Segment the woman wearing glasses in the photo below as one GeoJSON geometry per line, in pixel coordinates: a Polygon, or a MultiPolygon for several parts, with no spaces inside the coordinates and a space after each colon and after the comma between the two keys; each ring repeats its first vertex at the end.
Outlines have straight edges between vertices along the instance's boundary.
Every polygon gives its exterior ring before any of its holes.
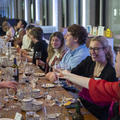
{"type": "MultiPolygon", "coordinates": [[[[112,114],[111,118],[108,119],[110,120],[119,120],[120,116],[120,108],[119,110],[120,106],[119,104],[120,98],[120,84],[119,80],[118,82],[107,82],[107,81],[102,79],[96,80],[93,78],[84,77],[73,74],[69,73],[71,72],[66,71],[62,71],[62,77],[63,77],[69,81],[73,83],[83,87],[89,90],[89,94],[91,98],[94,102],[94,103],[98,104],[102,102],[109,103],[114,102],[114,104],[112,104],[113,108],[114,109],[110,109],[113,110],[111,116],[112,114]]],[[[116,70],[116,75],[119,79],[120,77],[120,53],[119,51],[116,57],[116,62],[115,66],[116,70]]]]}
{"type": "MultiPolygon", "coordinates": [[[[97,80],[98,79],[104,79],[104,80],[112,82],[117,81],[116,74],[115,70],[113,66],[113,53],[111,47],[110,47],[106,38],[102,36],[99,36],[92,39],[91,40],[89,44],[89,48],[90,54],[92,56],[89,56],[84,60],[76,67],[71,70],[71,74],[72,73],[82,76],[87,77],[91,77],[97,80]]],[[[98,104],[96,104],[91,98],[88,89],[84,88],[82,88],[82,89],[79,93],[80,98],[82,103],[86,109],[87,109],[100,120],[107,120],[108,116],[108,112],[110,105],[110,103],[102,102],[98,104]]],[[[53,80],[51,76],[51,81],[56,80],[57,76],[56,78],[55,76],[53,80]]],[[[84,79],[83,80],[84,82],[84,79]]]]}
{"type": "MultiPolygon", "coordinates": [[[[88,57],[79,64],[76,68],[72,69],[71,73],[73,73],[82,76],[87,77],[91,77],[95,79],[105,79],[103,80],[114,82],[112,81],[117,81],[115,70],[113,67],[113,56],[111,48],[108,44],[108,42],[106,38],[102,36],[100,36],[93,38],[90,42],[89,47],[90,55],[92,55],[88,57]]],[[[85,107],[86,108],[100,120],[106,120],[108,117],[108,113],[107,115],[109,108],[110,104],[104,103],[95,104],[92,100],[89,94],[89,92],[86,88],[82,88],[82,91],[80,91],[79,95],[82,103],[85,107]]]]}
{"type": "MultiPolygon", "coordinates": [[[[76,67],[71,70],[71,74],[72,73],[82,76],[87,77],[91,77],[95,79],[104,79],[104,80],[112,82],[117,81],[116,74],[115,70],[113,66],[113,53],[111,47],[110,47],[106,38],[102,36],[98,36],[90,40],[89,46],[90,54],[92,56],[89,56],[84,60],[76,67]]],[[[108,112],[110,105],[110,103],[106,103],[102,102],[98,104],[96,104],[91,98],[88,89],[84,88],[81,89],[83,90],[79,92],[79,94],[81,101],[86,109],[87,109],[93,114],[100,120],[106,120],[108,117],[108,112]]],[[[56,78],[55,76],[53,80],[53,75],[51,78],[52,81],[57,80],[57,76],[56,78]]],[[[83,80],[84,82],[84,79],[83,80]]]]}

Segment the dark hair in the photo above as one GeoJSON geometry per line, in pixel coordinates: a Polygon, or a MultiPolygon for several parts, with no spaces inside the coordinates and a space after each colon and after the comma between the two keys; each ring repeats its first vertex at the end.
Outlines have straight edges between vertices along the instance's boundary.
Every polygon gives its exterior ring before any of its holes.
{"type": "Polygon", "coordinates": [[[34,29],[33,27],[29,33],[31,35],[36,39],[39,41],[41,41],[43,36],[43,31],[41,27],[34,27],[34,29]]]}
{"type": "Polygon", "coordinates": [[[17,25],[19,21],[19,19],[15,19],[14,22],[14,26],[18,26],[17,25]]]}
{"type": "Polygon", "coordinates": [[[32,25],[28,25],[26,28],[26,30],[29,30],[34,28],[36,26],[32,25]]]}
{"type": "Polygon", "coordinates": [[[25,20],[21,19],[22,20],[18,20],[22,22],[22,25],[24,25],[24,29],[26,27],[27,23],[25,20]]]}
{"type": "Polygon", "coordinates": [[[72,25],[68,27],[68,32],[70,32],[73,37],[78,38],[78,44],[82,44],[86,43],[86,41],[88,37],[87,31],[86,30],[83,26],[75,24],[72,25]]]}

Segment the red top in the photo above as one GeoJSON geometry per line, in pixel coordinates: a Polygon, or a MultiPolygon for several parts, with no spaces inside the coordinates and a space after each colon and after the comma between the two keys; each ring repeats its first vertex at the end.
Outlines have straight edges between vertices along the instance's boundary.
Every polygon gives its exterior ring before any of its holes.
{"type": "Polygon", "coordinates": [[[120,82],[110,82],[103,80],[95,80],[91,78],[89,84],[89,93],[93,101],[97,103],[102,102],[109,102],[116,101],[120,100],[120,88],[119,86],[120,82]]]}

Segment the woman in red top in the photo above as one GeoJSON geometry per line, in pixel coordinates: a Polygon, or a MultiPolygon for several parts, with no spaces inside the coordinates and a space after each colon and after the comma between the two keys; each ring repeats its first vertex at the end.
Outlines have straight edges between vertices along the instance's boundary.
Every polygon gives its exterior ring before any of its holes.
{"type": "MultiPolygon", "coordinates": [[[[89,93],[92,100],[97,103],[102,102],[110,103],[113,102],[113,101],[118,103],[120,100],[120,81],[116,82],[110,82],[103,80],[97,80],[90,78],[92,79],[85,77],[79,76],[71,73],[67,71],[62,71],[62,76],[63,74],[64,78],[73,83],[79,85],[88,89],[89,89],[89,93]]],[[[116,62],[115,66],[116,72],[118,79],[120,76],[120,53],[119,51],[116,57],[116,62]]],[[[114,118],[113,120],[118,120],[120,119],[120,116],[118,115],[117,115],[116,119],[114,118]]],[[[118,113],[118,111],[117,109],[115,113],[118,113]]],[[[116,107],[115,108],[119,106],[115,104],[116,107]]]]}

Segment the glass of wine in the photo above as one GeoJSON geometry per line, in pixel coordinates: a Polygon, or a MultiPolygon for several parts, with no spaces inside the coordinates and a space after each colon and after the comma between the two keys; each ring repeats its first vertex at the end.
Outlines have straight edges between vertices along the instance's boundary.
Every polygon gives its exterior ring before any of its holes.
{"type": "Polygon", "coordinates": [[[25,75],[29,81],[29,78],[31,75],[32,74],[30,70],[30,66],[28,64],[25,69],[25,75]]]}
{"type": "Polygon", "coordinates": [[[41,52],[36,51],[35,55],[36,63],[37,67],[38,65],[38,63],[41,58],[41,54],[42,56],[41,52]]]}

